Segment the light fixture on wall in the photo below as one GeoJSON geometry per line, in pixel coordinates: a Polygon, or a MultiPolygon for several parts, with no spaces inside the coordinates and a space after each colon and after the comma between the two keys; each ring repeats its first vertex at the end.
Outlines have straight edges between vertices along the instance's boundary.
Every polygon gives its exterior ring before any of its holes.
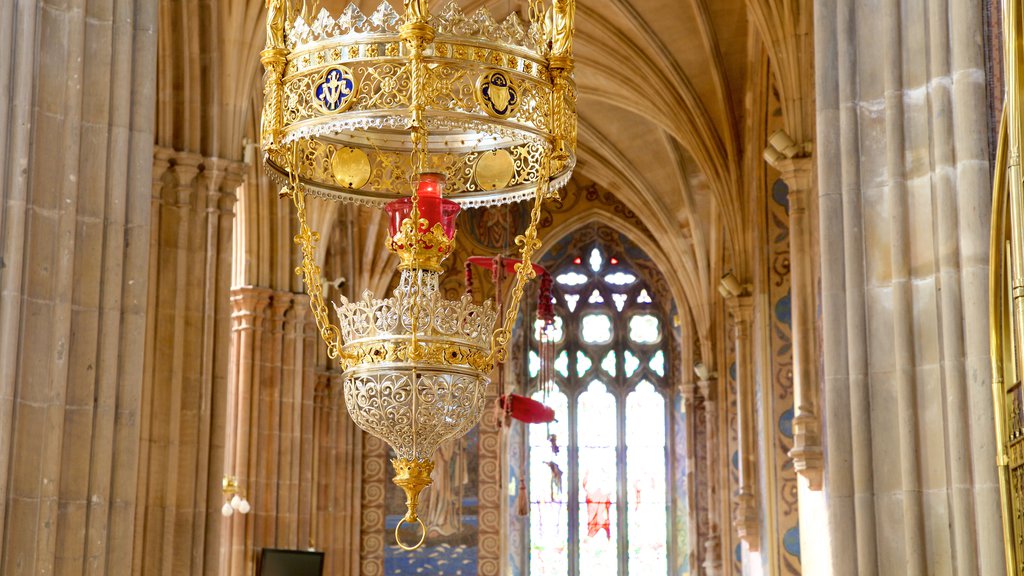
{"type": "Polygon", "coordinates": [[[806,143],[801,145],[795,142],[793,138],[783,130],[777,130],[768,137],[768,144],[763,153],[764,160],[769,164],[774,166],[780,161],[808,155],[811,151],[811,143],[806,143]]]}
{"type": "Polygon", "coordinates": [[[237,478],[233,476],[225,476],[222,480],[222,492],[224,496],[225,502],[221,510],[222,515],[226,517],[232,516],[236,511],[242,514],[247,514],[251,509],[250,504],[246,498],[244,492],[240,487],[237,478]]]}
{"type": "Polygon", "coordinates": [[[741,296],[747,294],[752,286],[741,284],[732,272],[728,272],[721,277],[718,289],[723,298],[728,299],[741,296]]]}
{"type": "Polygon", "coordinates": [[[694,364],[694,373],[700,381],[705,382],[717,377],[716,373],[711,371],[703,362],[698,362],[694,364]]]}
{"type": "Polygon", "coordinates": [[[297,271],[303,277],[316,323],[331,358],[336,358],[343,372],[345,405],[359,427],[389,443],[396,452],[394,482],[406,492],[407,513],[399,525],[419,523],[423,535],[415,546],[397,543],[408,550],[421,546],[427,531],[417,513],[419,493],[431,483],[432,455],[439,443],[462,436],[477,424],[482,414],[491,370],[504,360],[525,285],[535,275],[530,259],[540,246],[538,230],[543,202],[565,185],[575,165],[576,115],[572,49],[576,0],[531,0],[527,23],[514,13],[500,24],[480,11],[468,16],[452,1],[438,14],[430,15],[426,0],[405,0],[403,16],[385,1],[368,17],[352,3],[338,16],[289,12],[292,2],[268,0],[267,45],[260,57],[266,69],[261,139],[268,168],[297,209],[302,264],[297,271]],[[389,224],[388,248],[399,257],[400,282],[390,297],[378,298],[368,292],[360,299],[335,306],[338,324],[331,320],[316,255],[320,235],[308,226],[307,195],[328,201],[349,202],[385,209],[389,224]],[[462,209],[530,200],[534,201],[528,228],[516,240],[521,261],[506,311],[500,319],[492,302],[477,305],[467,296],[449,301],[438,289],[444,261],[455,250],[455,218],[462,209]]]}

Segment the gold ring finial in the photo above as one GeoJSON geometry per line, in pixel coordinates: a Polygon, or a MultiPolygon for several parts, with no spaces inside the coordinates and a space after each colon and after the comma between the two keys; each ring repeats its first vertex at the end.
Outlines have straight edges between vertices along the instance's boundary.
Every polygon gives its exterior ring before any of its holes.
{"type": "Polygon", "coordinates": [[[396,528],[395,535],[397,544],[405,550],[414,550],[419,548],[423,543],[426,537],[426,527],[417,514],[420,493],[433,482],[430,476],[434,467],[433,461],[429,459],[415,459],[397,458],[391,461],[396,473],[392,481],[406,493],[406,500],[407,512],[396,528]],[[418,523],[422,528],[423,533],[418,543],[412,547],[404,546],[399,537],[399,529],[403,523],[413,524],[418,523]]]}
{"type": "Polygon", "coordinates": [[[399,522],[395,530],[395,541],[400,548],[407,551],[413,551],[419,549],[425,541],[427,531],[424,523],[421,519],[417,517],[415,522],[409,522],[403,517],[399,522]],[[403,524],[419,524],[421,530],[421,534],[419,540],[415,545],[409,546],[402,542],[399,533],[400,529],[403,524]]]}

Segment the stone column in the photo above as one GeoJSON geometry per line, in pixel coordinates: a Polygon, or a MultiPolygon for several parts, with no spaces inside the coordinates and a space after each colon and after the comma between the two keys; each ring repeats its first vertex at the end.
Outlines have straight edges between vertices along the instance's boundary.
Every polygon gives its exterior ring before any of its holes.
{"type": "Polygon", "coordinates": [[[814,268],[815,251],[813,226],[815,221],[808,208],[814,192],[813,163],[811,158],[780,159],[775,165],[789,189],[789,243],[790,249],[792,314],[794,415],[793,424],[794,444],[789,454],[797,472],[806,478],[812,490],[821,490],[823,465],[817,372],[816,306],[814,268]]]}
{"type": "MultiPolygon", "coordinates": [[[[225,438],[224,474],[238,477],[239,482],[244,489],[249,483],[251,431],[259,424],[253,420],[259,413],[253,409],[257,406],[261,356],[260,337],[264,312],[270,301],[271,290],[255,288],[234,288],[232,292],[232,328],[231,365],[229,373],[229,400],[225,438]]],[[[229,575],[242,574],[245,570],[247,545],[246,537],[248,517],[236,514],[224,520],[220,541],[220,574],[229,575]]]]}
{"type": "Polygon", "coordinates": [[[886,0],[871,8],[860,2],[815,2],[815,20],[822,275],[825,387],[823,411],[827,442],[824,487],[828,500],[828,532],[817,539],[828,545],[835,574],[1004,574],[989,370],[983,364],[988,339],[986,282],[990,205],[983,37],[982,6],[967,0],[938,0],[926,3],[886,0]]]}
{"type": "Polygon", "coordinates": [[[727,304],[734,321],[737,371],[738,403],[737,409],[739,453],[739,491],[736,498],[733,522],[739,536],[748,546],[752,552],[760,549],[759,526],[760,528],[756,485],[758,476],[757,466],[756,417],[754,406],[755,387],[751,328],[753,312],[753,299],[748,294],[727,299],[727,304]]]}
{"type": "Polygon", "coordinates": [[[155,3],[114,0],[86,3],[3,2],[0,13],[0,233],[0,512],[5,517],[0,533],[0,572],[9,576],[126,571],[131,562],[138,475],[141,399],[145,333],[155,79],[155,3]]]}
{"type": "Polygon", "coordinates": [[[704,557],[703,567],[707,576],[719,576],[722,568],[722,555],[721,536],[718,516],[714,511],[719,508],[720,481],[722,473],[717,456],[720,450],[720,440],[718,422],[719,415],[718,394],[718,379],[713,377],[699,382],[699,390],[704,402],[705,424],[705,437],[707,445],[706,465],[709,473],[706,480],[709,512],[708,531],[703,539],[704,557]]]}
{"type": "Polygon", "coordinates": [[[698,489],[696,469],[697,415],[697,385],[690,377],[686,377],[681,387],[681,392],[683,400],[683,410],[686,416],[685,436],[686,444],[684,451],[686,458],[686,480],[689,515],[687,519],[687,529],[689,549],[678,551],[678,554],[689,557],[689,565],[695,567],[699,556],[696,549],[703,537],[698,528],[698,507],[696,502],[698,489]]]}
{"type": "Polygon", "coordinates": [[[154,224],[149,244],[150,259],[148,306],[151,316],[146,335],[146,370],[144,375],[141,455],[143,483],[138,490],[140,504],[136,515],[134,573],[170,574],[185,570],[193,574],[216,573],[219,522],[222,443],[226,406],[227,351],[230,331],[228,289],[235,190],[241,182],[241,164],[167,149],[156,149],[153,160],[155,171],[167,166],[166,176],[154,178],[152,203],[154,224]]]}

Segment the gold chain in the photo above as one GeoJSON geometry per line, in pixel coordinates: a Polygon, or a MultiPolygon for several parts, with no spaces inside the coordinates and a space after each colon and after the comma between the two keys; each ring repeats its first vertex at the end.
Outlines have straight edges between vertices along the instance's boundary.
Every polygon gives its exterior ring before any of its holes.
{"type": "Polygon", "coordinates": [[[307,293],[310,298],[310,307],[321,336],[327,345],[328,358],[335,359],[339,356],[340,330],[330,321],[329,312],[323,298],[322,272],[316,261],[316,249],[321,235],[309,227],[307,220],[304,189],[299,180],[297,172],[298,158],[298,143],[292,143],[291,164],[288,169],[289,185],[286,193],[290,195],[296,208],[299,225],[299,232],[294,238],[295,243],[300,246],[302,257],[302,264],[295,269],[295,273],[303,278],[307,293]]]}
{"type": "Polygon", "coordinates": [[[503,325],[496,329],[492,337],[492,350],[489,361],[493,363],[502,363],[508,358],[507,346],[510,339],[526,284],[537,276],[532,264],[532,255],[543,245],[537,236],[544,201],[549,194],[551,161],[549,155],[545,155],[541,166],[540,182],[533,205],[530,222],[524,234],[517,236],[515,242],[520,248],[520,263],[515,266],[516,274],[516,283],[513,287],[509,306],[506,311],[503,325]]]}
{"type": "Polygon", "coordinates": [[[554,132],[549,153],[542,160],[538,186],[528,227],[524,234],[516,237],[516,243],[520,248],[521,263],[516,265],[516,283],[513,288],[509,306],[506,311],[503,325],[495,329],[492,338],[492,349],[490,360],[495,363],[502,363],[507,359],[508,353],[507,347],[510,339],[526,284],[537,276],[532,264],[533,254],[541,248],[542,244],[537,235],[544,202],[550,194],[550,180],[552,172],[552,160],[563,163],[567,158],[565,136],[564,130],[560,126],[563,122],[564,114],[566,83],[567,77],[571,72],[573,65],[572,57],[562,57],[551,63],[550,69],[555,87],[551,97],[550,115],[554,132]]]}
{"type": "MultiPolygon", "coordinates": [[[[423,53],[425,46],[433,39],[433,31],[426,23],[427,14],[420,14],[418,19],[413,18],[414,11],[407,10],[406,22],[401,35],[409,47],[410,55],[411,89],[410,105],[413,148],[411,162],[414,168],[412,176],[412,209],[410,215],[413,225],[412,241],[410,249],[411,261],[417,262],[416,254],[419,248],[420,231],[429,224],[420,217],[417,177],[425,171],[427,162],[427,143],[428,133],[423,121],[423,115],[425,108],[425,65],[423,61],[423,53]]],[[[412,316],[410,325],[411,335],[409,358],[413,361],[419,360],[422,356],[418,341],[419,320],[422,295],[422,277],[423,271],[417,268],[411,271],[417,275],[414,284],[416,288],[411,294],[410,312],[412,316]]],[[[414,4],[407,4],[407,9],[414,4]]]]}

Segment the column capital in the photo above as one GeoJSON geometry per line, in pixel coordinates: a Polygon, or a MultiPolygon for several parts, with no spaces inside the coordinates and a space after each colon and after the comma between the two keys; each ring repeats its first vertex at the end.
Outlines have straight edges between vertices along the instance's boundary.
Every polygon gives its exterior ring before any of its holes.
{"type": "Polygon", "coordinates": [[[155,195],[159,195],[159,190],[162,185],[162,180],[170,167],[170,162],[174,154],[174,150],[164,147],[155,147],[153,157],[153,166],[152,179],[154,186],[155,195]]]}
{"type": "Polygon", "coordinates": [[[273,291],[267,288],[248,286],[232,288],[230,298],[232,309],[233,331],[248,329],[253,329],[256,318],[263,313],[264,309],[270,304],[273,291]]]}
{"type": "Polygon", "coordinates": [[[196,177],[200,174],[203,160],[201,156],[189,153],[176,153],[170,158],[171,164],[170,172],[174,175],[176,183],[171,193],[173,205],[180,207],[188,207],[191,202],[193,187],[196,177]]]}
{"type": "Polygon", "coordinates": [[[293,306],[294,297],[291,292],[281,291],[275,291],[271,293],[269,305],[270,313],[269,318],[272,324],[271,330],[275,333],[280,333],[284,330],[285,317],[288,311],[293,306]]]}
{"type": "Polygon", "coordinates": [[[721,542],[721,538],[716,530],[712,530],[708,535],[704,541],[705,557],[703,564],[706,576],[720,576],[722,565],[721,542]]]}
{"type": "Polygon", "coordinates": [[[734,514],[733,523],[739,537],[743,541],[747,544],[751,551],[758,551],[760,547],[759,526],[757,503],[756,497],[752,493],[745,491],[741,491],[737,498],[737,503],[734,514]]]}
{"type": "Polygon", "coordinates": [[[726,305],[730,314],[737,323],[744,323],[748,325],[752,321],[754,302],[753,296],[749,294],[743,294],[743,295],[726,298],[726,305]]]}
{"type": "Polygon", "coordinates": [[[202,169],[204,165],[204,159],[201,155],[185,152],[173,152],[168,159],[170,161],[172,172],[175,176],[178,182],[179,186],[191,185],[192,182],[202,169]]]}
{"type": "Polygon", "coordinates": [[[697,385],[701,395],[706,400],[704,402],[713,403],[717,400],[718,390],[718,378],[709,378],[704,380],[699,381],[697,385]]]}
{"type": "Polygon", "coordinates": [[[698,391],[698,385],[693,381],[692,380],[681,383],[681,391],[684,401],[688,403],[694,402],[698,391]]]}
{"type": "Polygon", "coordinates": [[[811,490],[816,491],[821,490],[823,486],[823,451],[821,444],[819,420],[815,414],[802,411],[793,418],[793,434],[794,444],[788,454],[793,461],[794,469],[797,473],[807,479],[811,490]]]}
{"type": "Polygon", "coordinates": [[[805,156],[792,158],[782,159],[775,162],[774,166],[780,173],[780,178],[785,181],[789,189],[791,199],[795,194],[803,196],[813,188],[813,183],[814,160],[812,156],[805,156]]]}

